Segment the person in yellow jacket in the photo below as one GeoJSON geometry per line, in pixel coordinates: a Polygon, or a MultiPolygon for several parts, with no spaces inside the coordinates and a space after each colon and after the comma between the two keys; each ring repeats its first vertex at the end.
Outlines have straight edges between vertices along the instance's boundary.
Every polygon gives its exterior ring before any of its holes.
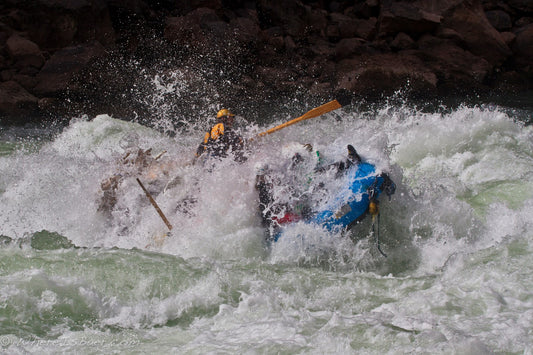
{"type": "Polygon", "coordinates": [[[209,156],[223,158],[227,156],[229,152],[233,153],[236,161],[242,162],[247,159],[243,155],[244,139],[234,131],[233,127],[235,115],[228,109],[220,109],[217,114],[216,124],[206,133],[203,140],[200,144],[197,150],[195,160],[205,153],[209,156]]]}

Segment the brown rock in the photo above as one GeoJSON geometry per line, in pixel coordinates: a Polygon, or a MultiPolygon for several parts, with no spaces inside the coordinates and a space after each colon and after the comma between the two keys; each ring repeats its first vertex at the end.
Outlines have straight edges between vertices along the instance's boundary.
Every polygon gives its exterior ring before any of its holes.
{"type": "MultiPolygon", "coordinates": [[[[65,48],[56,52],[46,63],[37,76],[38,83],[33,91],[40,96],[55,96],[69,88],[69,84],[72,78],[84,68],[93,60],[103,55],[105,51],[102,45],[98,42],[93,42],[89,44],[65,48]]],[[[71,86],[70,89],[76,89],[71,86]]]]}
{"type": "Polygon", "coordinates": [[[262,28],[266,28],[276,26],[282,27],[284,34],[294,37],[300,37],[304,36],[309,25],[308,18],[310,12],[300,1],[291,1],[287,2],[281,1],[260,0],[256,1],[256,6],[259,20],[262,28]]]}
{"type": "Polygon", "coordinates": [[[324,63],[322,62],[310,62],[308,66],[305,68],[306,74],[307,75],[312,78],[317,78],[321,75],[325,68],[324,67],[324,63]]]}
{"type": "Polygon", "coordinates": [[[400,32],[404,32],[408,34],[418,34],[435,31],[440,24],[442,17],[440,14],[428,11],[414,3],[408,2],[384,1],[381,6],[381,11],[379,19],[379,35],[384,36],[400,32]]]}
{"type": "Polygon", "coordinates": [[[499,33],[488,21],[486,17],[479,1],[474,1],[470,2],[464,1],[453,9],[449,15],[445,17],[442,24],[444,28],[452,29],[460,34],[466,46],[473,54],[481,57],[493,65],[501,65],[512,53],[499,33]]]}
{"type": "Polygon", "coordinates": [[[465,42],[463,36],[459,33],[453,29],[449,28],[440,27],[436,32],[436,36],[439,38],[453,40],[455,44],[456,43],[462,46],[465,46],[465,42]]]}
{"type": "Polygon", "coordinates": [[[506,0],[506,4],[507,3],[512,7],[522,12],[531,13],[533,12],[533,2],[529,0],[506,0]]]}
{"type": "Polygon", "coordinates": [[[527,77],[523,73],[519,73],[515,71],[507,71],[509,72],[504,72],[498,75],[495,80],[494,87],[499,90],[503,92],[507,92],[514,93],[530,89],[527,77]]]}
{"type": "Polygon", "coordinates": [[[17,74],[13,75],[13,80],[17,82],[19,84],[25,89],[31,92],[32,90],[36,85],[37,84],[37,80],[35,76],[26,75],[20,74],[17,74]]]}
{"type": "Polygon", "coordinates": [[[24,88],[14,81],[0,82],[0,116],[9,116],[13,115],[20,116],[34,113],[37,109],[38,99],[34,96],[27,92],[24,88]]]}
{"type": "MultiPolygon", "coordinates": [[[[335,53],[335,49],[332,44],[328,41],[324,39],[320,38],[309,38],[310,45],[309,49],[315,56],[327,58],[332,58],[335,53]]],[[[304,57],[308,57],[308,55],[304,53],[304,57]]]]}
{"type": "Polygon", "coordinates": [[[221,28],[221,22],[218,16],[214,10],[206,8],[199,8],[184,16],[167,18],[164,33],[165,39],[185,45],[189,45],[194,48],[199,49],[208,45],[210,41],[209,32],[215,30],[221,30],[225,32],[226,28],[221,28]]]}
{"type": "Polygon", "coordinates": [[[516,38],[516,36],[514,33],[510,32],[502,32],[501,34],[502,38],[509,47],[511,48],[511,47],[514,42],[516,38]]]}
{"type": "Polygon", "coordinates": [[[9,24],[19,32],[24,32],[29,40],[33,41],[43,50],[52,52],[58,49],[78,43],[96,40],[106,45],[114,43],[115,35],[109,12],[108,2],[96,0],[38,0],[34,1],[18,1],[14,10],[9,13],[9,24]]]}
{"type": "Polygon", "coordinates": [[[37,68],[41,68],[44,63],[44,58],[38,46],[33,42],[20,36],[17,34],[12,34],[6,42],[6,47],[9,54],[15,62],[18,68],[23,68],[29,66],[37,68]]]}
{"type": "Polygon", "coordinates": [[[366,20],[357,20],[356,23],[356,28],[355,35],[366,40],[371,40],[376,35],[377,31],[377,26],[378,22],[377,18],[373,17],[370,18],[366,20]]]}
{"type": "Polygon", "coordinates": [[[257,19],[254,19],[242,17],[237,17],[230,22],[230,24],[234,38],[239,42],[245,45],[248,45],[257,41],[259,34],[261,30],[258,23],[257,19]]]}
{"type": "Polygon", "coordinates": [[[268,38],[267,43],[273,47],[276,52],[278,52],[282,51],[285,47],[285,42],[284,37],[280,36],[274,36],[268,38]]]}
{"type": "Polygon", "coordinates": [[[369,19],[355,19],[345,15],[339,14],[331,14],[331,21],[328,27],[331,34],[335,34],[335,36],[330,35],[329,37],[348,38],[358,37],[367,40],[369,40],[374,37],[377,32],[377,19],[373,17],[369,19]]]}
{"type": "Polygon", "coordinates": [[[284,44],[286,49],[289,53],[292,53],[295,49],[296,51],[297,46],[295,42],[291,36],[285,36],[284,40],[284,44]]]}
{"type": "Polygon", "coordinates": [[[335,83],[336,81],[336,62],[332,61],[325,61],[322,63],[320,63],[320,68],[321,72],[319,72],[318,81],[321,82],[326,82],[335,83]]]}
{"type": "Polygon", "coordinates": [[[359,58],[341,61],[337,66],[337,81],[336,90],[345,89],[367,96],[378,96],[382,94],[389,94],[396,90],[407,86],[416,91],[431,94],[435,91],[437,84],[437,78],[435,74],[428,69],[420,58],[412,53],[405,51],[396,55],[389,54],[364,55],[359,58]]]}
{"type": "Polygon", "coordinates": [[[325,31],[326,38],[327,37],[334,40],[335,40],[340,37],[340,33],[339,26],[336,24],[328,24],[325,31]]]}
{"type": "Polygon", "coordinates": [[[337,60],[348,58],[356,54],[360,54],[364,51],[362,49],[365,41],[359,38],[346,38],[338,42],[335,48],[335,55],[337,60]]]}
{"type": "Polygon", "coordinates": [[[38,100],[38,107],[41,112],[54,113],[59,107],[59,100],[56,98],[46,98],[46,97],[38,100]]]}
{"type": "Polygon", "coordinates": [[[214,97],[237,101],[243,97],[253,97],[260,101],[267,97],[306,92],[317,95],[343,88],[379,96],[390,93],[407,85],[414,91],[431,94],[442,88],[487,88],[489,82],[498,88],[526,88],[531,85],[531,31],[529,26],[533,21],[528,0],[365,0],[353,2],[337,1],[265,0],[229,2],[221,0],[164,1],[130,0],[4,0],[0,6],[0,81],[15,82],[26,91],[43,98],[38,104],[42,111],[86,109],[125,113],[147,109],[138,100],[139,92],[129,92],[135,86],[144,93],[143,85],[137,85],[144,73],[152,74],[190,67],[189,62],[199,69],[186,79],[192,89],[187,92],[187,106],[196,107],[214,97]],[[233,87],[218,95],[209,83],[232,80],[233,87]],[[108,59],[93,61],[105,52],[95,39],[109,50],[108,59]],[[70,99],[68,108],[63,107],[63,92],[70,99]],[[515,22],[510,28],[509,17],[515,22]]]}
{"type": "Polygon", "coordinates": [[[334,27],[337,34],[340,38],[350,38],[356,36],[357,20],[343,14],[337,13],[331,13],[330,16],[330,26],[334,27]]]}
{"type": "Polygon", "coordinates": [[[289,68],[285,67],[281,68],[267,67],[263,67],[259,66],[261,67],[256,68],[255,72],[259,74],[259,75],[263,77],[262,81],[266,83],[266,82],[275,84],[277,81],[294,79],[295,74],[289,68]]]}
{"type": "Polygon", "coordinates": [[[12,79],[16,73],[17,72],[16,69],[11,68],[11,69],[2,70],[0,73],[0,81],[8,81],[12,80],[12,79]]]}
{"type": "Polygon", "coordinates": [[[453,41],[441,41],[430,35],[422,37],[418,44],[420,49],[416,53],[417,56],[424,60],[425,65],[438,75],[442,82],[453,83],[459,87],[463,86],[480,87],[482,83],[491,71],[492,67],[485,59],[478,57],[456,45],[453,41]]]}
{"type": "Polygon", "coordinates": [[[357,1],[354,5],[349,7],[344,10],[344,14],[354,17],[360,18],[364,18],[369,19],[367,18],[375,17],[379,10],[379,0],[366,0],[368,1],[361,2],[357,1]]]}
{"type": "Polygon", "coordinates": [[[53,32],[52,36],[54,37],[53,40],[59,48],[60,47],[67,46],[73,43],[75,37],[78,31],[78,22],[69,14],[58,14],[53,20],[51,31],[53,32]]]}
{"type": "Polygon", "coordinates": [[[93,41],[97,41],[103,45],[111,45],[115,43],[117,36],[115,32],[114,25],[110,16],[109,10],[105,2],[95,1],[93,0],[90,7],[80,9],[73,17],[73,22],[62,20],[58,20],[54,28],[64,28],[68,30],[72,29],[75,23],[77,27],[76,33],[72,41],[65,45],[68,46],[74,43],[84,43],[93,41]]]}
{"type": "Polygon", "coordinates": [[[517,28],[521,28],[533,23],[533,17],[522,17],[515,21],[514,26],[517,28]]]}
{"type": "Polygon", "coordinates": [[[507,13],[501,10],[494,10],[485,12],[485,14],[488,20],[493,27],[500,32],[510,30],[512,26],[511,16],[507,13]]]}
{"type": "Polygon", "coordinates": [[[529,66],[529,71],[533,73],[533,24],[530,24],[519,30],[516,34],[516,38],[513,47],[513,49],[516,54],[516,59],[519,64],[523,66],[529,66]]]}
{"type": "Polygon", "coordinates": [[[35,2],[39,3],[46,6],[53,7],[51,6],[60,7],[69,10],[74,11],[83,9],[88,7],[91,5],[91,1],[87,0],[36,0],[35,2]]]}
{"type": "Polygon", "coordinates": [[[331,83],[327,82],[319,82],[313,81],[309,88],[309,93],[312,95],[323,95],[323,93],[332,91],[332,87],[331,83]]]}
{"type": "Polygon", "coordinates": [[[281,27],[277,26],[273,26],[266,29],[261,32],[261,40],[264,41],[268,41],[270,37],[281,37],[285,34],[283,34],[283,30],[281,27]]]}
{"type": "Polygon", "coordinates": [[[318,9],[313,9],[307,12],[307,20],[308,26],[306,29],[307,34],[314,34],[320,36],[325,36],[326,27],[328,26],[328,15],[327,11],[318,9]]]}
{"type": "Polygon", "coordinates": [[[412,49],[416,47],[416,43],[411,37],[406,34],[402,32],[398,34],[397,34],[393,41],[390,43],[391,48],[398,50],[412,49]]]}

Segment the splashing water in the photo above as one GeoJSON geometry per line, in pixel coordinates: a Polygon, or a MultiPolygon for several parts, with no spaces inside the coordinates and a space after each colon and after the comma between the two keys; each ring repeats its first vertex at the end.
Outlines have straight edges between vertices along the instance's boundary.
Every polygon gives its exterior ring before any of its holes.
{"type": "MultiPolygon", "coordinates": [[[[462,107],[442,113],[425,113],[403,106],[387,106],[375,111],[338,111],[290,127],[254,142],[248,160],[241,165],[228,158],[211,170],[190,163],[206,122],[191,122],[178,128],[163,122],[156,129],[106,116],[76,118],[58,134],[43,133],[23,138],[7,129],[1,136],[0,165],[0,300],[0,345],[7,353],[36,352],[40,353],[114,351],[217,353],[254,351],[260,353],[392,353],[419,352],[446,353],[531,352],[533,316],[531,250],[533,199],[533,131],[499,107],[462,107]],[[254,185],[256,165],[265,164],[282,169],[290,162],[287,153],[298,143],[310,143],[327,163],[345,159],[345,145],[352,144],[363,158],[389,174],[398,187],[391,201],[381,202],[380,240],[388,259],[377,252],[368,219],[355,227],[348,235],[329,235],[309,224],[298,223],[278,242],[267,248],[257,209],[258,197],[254,185]],[[123,156],[138,149],[152,149],[152,157],[166,151],[157,161],[157,168],[141,172],[122,162],[123,156]],[[114,207],[106,214],[97,211],[103,195],[101,183],[115,174],[121,174],[114,207]],[[165,238],[167,228],[134,179],[138,178],[145,183],[174,228],[165,238]]],[[[244,134],[250,137],[265,129],[239,118],[244,134]]],[[[171,81],[158,83],[168,92],[178,90],[171,81]]],[[[281,115],[271,125],[286,121],[281,115]]],[[[337,182],[326,181],[327,189],[337,182]]]]}

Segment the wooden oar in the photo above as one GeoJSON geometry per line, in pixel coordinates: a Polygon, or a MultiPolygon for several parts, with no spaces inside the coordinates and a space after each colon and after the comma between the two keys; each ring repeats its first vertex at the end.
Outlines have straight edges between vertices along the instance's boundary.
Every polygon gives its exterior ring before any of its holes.
{"type": "MultiPolygon", "coordinates": [[[[346,92],[340,92],[340,97],[337,99],[329,102],[318,107],[312,109],[301,116],[267,130],[258,134],[254,137],[249,138],[248,141],[251,142],[255,139],[275,132],[282,129],[299,122],[305,120],[316,117],[340,108],[345,105],[349,104],[353,95],[352,93],[346,92]]],[[[195,164],[199,156],[195,156],[190,164],[195,164]]]]}
{"type": "Polygon", "coordinates": [[[267,135],[299,122],[305,120],[319,116],[337,109],[342,107],[341,102],[340,104],[338,100],[334,100],[313,109],[301,116],[279,125],[269,129],[266,131],[258,134],[256,137],[261,137],[267,135]]]}
{"type": "Polygon", "coordinates": [[[169,230],[172,230],[172,226],[159,207],[156,202],[151,195],[138,178],[136,180],[143,190],[146,196],[147,196],[151,203],[165,223],[169,230]]]}

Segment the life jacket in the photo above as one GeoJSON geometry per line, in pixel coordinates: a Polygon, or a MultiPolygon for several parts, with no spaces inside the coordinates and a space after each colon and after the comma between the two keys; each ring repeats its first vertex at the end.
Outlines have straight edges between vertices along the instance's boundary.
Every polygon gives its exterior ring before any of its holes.
{"type": "Polygon", "coordinates": [[[206,132],[206,134],[204,137],[204,144],[208,144],[210,141],[215,141],[222,135],[224,135],[225,128],[223,123],[217,123],[217,124],[213,126],[210,132],[206,132]]]}
{"type": "MultiPolygon", "coordinates": [[[[213,157],[226,157],[230,148],[233,152],[237,152],[241,150],[243,146],[243,139],[234,131],[230,127],[225,127],[224,123],[220,122],[212,126],[211,130],[205,133],[204,138],[197,151],[197,156],[201,156],[204,152],[213,157]]],[[[236,155],[236,161],[244,161],[242,155],[240,153],[236,155]]]]}

